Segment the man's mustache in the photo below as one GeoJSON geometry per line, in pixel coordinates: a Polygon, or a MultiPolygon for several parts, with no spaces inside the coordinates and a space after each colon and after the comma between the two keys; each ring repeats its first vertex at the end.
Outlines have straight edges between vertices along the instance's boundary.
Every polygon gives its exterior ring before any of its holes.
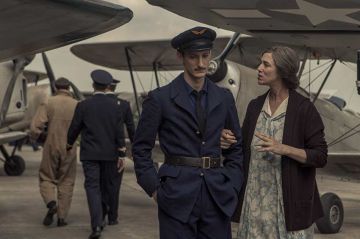
{"type": "Polygon", "coordinates": [[[206,68],[196,68],[195,71],[206,71],[206,68]]]}

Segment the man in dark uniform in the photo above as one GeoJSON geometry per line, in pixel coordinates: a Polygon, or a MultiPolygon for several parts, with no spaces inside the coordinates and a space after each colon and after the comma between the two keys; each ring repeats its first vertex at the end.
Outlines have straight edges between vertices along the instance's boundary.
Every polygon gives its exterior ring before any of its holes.
{"type": "MultiPolygon", "coordinates": [[[[109,182],[104,182],[107,184],[113,186],[110,193],[107,198],[103,198],[103,216],[105,220],[106,214],[108,217],[108,225],[114,225],[118,224],[118,215],[119,199],[120,189],[124,170],[124,164],[120,165],[115,163],[107,169],[107,174],[109,174],[109,182]]],[[[106,95],[114,99],[120,109],[122,117],[122,121],[120,125],[126,125],[128,136],[132,144],[135,131],[133,117],[129,102],[125,100],[118,98],[116,94],[114,94],[117,85],[120,81],[114,79],[112,83],[108,86],[108,90],[106,93],[106,95]]],[[[124,140],[126,135],[123,135],[124,140]]]]}
{"type": "Polygon", "coordinates": [[[69,128],[67,142],[67,148],[70,149],[81,132],[80,159],[82,163],[85,177],[85,188],[90,212],[92,232],[88,239],[96,239],[100,237],[103,224],[102,198],[107,197],[110,193],[112,186],[105,183],[110,175],[106,174],[106,169],[118,162],[121,168],[124,160],[125,152],[125,144],[123,136],[123,126],[119,125],[122,121],[122,114],[116,102],[105,94],[107,88],[114,79],[108,72],[101,70],[96,70],[91,73],[93,83],[93,87],[95,91],[93,96],[79,103],[75,110],[74,117],[69,128]]]}
{"type": "Polygon", "coordinates": [[[230,219],[235,210],[238,200],[238,196],[243,181],[242,162],[241,132],[234,100],[232,95],[228,90],[218,87],[205,76],[211,57],[211,48],[216,35],[215,31],[204,27],[196,27],[180,34],[173,39],[171,44],[177,51],[178,58],[183,62],[184,72],[169,84],[165,86],[150,92],[143,105],[143,111],[136,131],[132,150],[135,164],[135,169],[138,182],[148,195],[158,202],[158,213],[160,228],[160,239],[167,239],[174,238],[181,239],[193,238],[202,239],[231,239],[231,228],[230,219]],[[156,173],[151,157],[151,151],[154,145],[158,133],[161,148],[165,156],[165,162],[156,173]],[[238,141],[228,149],[222,151],[220,147],[220,138],[222,129],[230,127],[238,141]],[[221,162],[221,155],[225,158],[221,162]]]}

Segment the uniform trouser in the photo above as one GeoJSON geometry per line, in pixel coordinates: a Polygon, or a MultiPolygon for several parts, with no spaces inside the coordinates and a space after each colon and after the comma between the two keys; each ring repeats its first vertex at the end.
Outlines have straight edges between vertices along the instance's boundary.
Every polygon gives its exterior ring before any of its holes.
{"type": "Polygon", "coordinates": [[[223,213],[212,198],[207,188],[205,181],[202,181],[201,189],[194,207],[190,215],[188,222],[184,223],[172,217],[162,210],[160,204],[158,208],[158,212],[160,231],[160,239],[231,239],[231,219],[223,213]]]}
{"type": "Polygon", "coordinates": [[[110,194],[113,187],[106,182],[110,182],[111,175],[106,173],[106,168],[114,166],[114,161],[101,161],[83,160],[82,163],[85,177],[85,181],[84,185],[86,192],[89,209],[90,213],[91,221],[91,226],[93,229],[97,227],[101,227],[103,220],[103,210],[102,206],[103,199],[106,200],[110,194]]]}
{"type": "Polygon", "coordinates": [[[121,184],[124,170],[120,172],[118,172],[117,163],[116,161],[104,165],[104,169],[105,175],[108,175],[108,177],[103,177],[101,183],[103,184],[102,187],[107,189],[105,191],[109,193],[107,194],[103,194],[102,202],[103,208],[104,218],[107,213],[108,219],[108,221],[115,221],[118,219],[118,215],[119,197],[121,184]]]}
{"type": "Polygon", "coordinates": [[[43,199],[47,205],[50,201],[57,201],[58,205],[58,218],[66,219],[71,204],[74,186],[76,175],[76,152],[63,155],[59,154],[58,156],[55,156],[54,152],[51,152],[50,147],[45,146],[43,150],[43,157],[40,165],[39,174],[39,178],[40,192],[43,199]]]}

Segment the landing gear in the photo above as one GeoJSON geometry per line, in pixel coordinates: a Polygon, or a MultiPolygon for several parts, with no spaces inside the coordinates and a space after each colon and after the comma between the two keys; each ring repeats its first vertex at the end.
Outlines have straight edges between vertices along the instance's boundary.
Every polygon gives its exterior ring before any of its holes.
{"type": "Polygon", "coordinates": [[[321,201],[324,213],[324,217],[320,218],[316,222],[317,227],[321,233],[330,234],[339,232],[341,228],[343,223],[344,213],[343,205],[341,200],[336,194],[332,193],[327,193],[321,196],[321,201]]]}
{"type": "Polygon", "coordinates": [[[0,150],[4,157],[5,158],[4,163],[4,167],[5,173],[9,176],[21,176],[24,171],[26,166],[23,158],[17,155],[15,155],[16,145],[15,146],[13,150],[11,155],[9,155],[7,151],[3,145],[1,145],[0,148],[0,150]]]}

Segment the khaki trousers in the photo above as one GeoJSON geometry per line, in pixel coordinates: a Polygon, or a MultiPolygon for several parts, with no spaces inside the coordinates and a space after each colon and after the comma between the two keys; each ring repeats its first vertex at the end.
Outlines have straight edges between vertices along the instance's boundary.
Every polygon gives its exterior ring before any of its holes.
{"type": "Polygon", "coordinates": [[[51,201],[57,201],[58,209],[58,218],[63,218],[64,220],[67,216],[70,208],[73,192],[76,174],[76,147],[66,154],[62,154],[54,155],[52,152],[51,147],[47,145],[43,150],[43,158],[41,162],[39,173],[39,177],[40,191],[42,198],[47,205],[51,201]]]}

